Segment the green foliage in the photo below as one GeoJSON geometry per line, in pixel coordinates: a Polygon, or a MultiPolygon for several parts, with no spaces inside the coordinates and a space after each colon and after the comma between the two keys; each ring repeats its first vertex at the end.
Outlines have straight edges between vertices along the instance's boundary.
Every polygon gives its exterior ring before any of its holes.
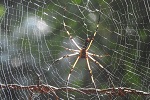
{"type": "Polygon", "coordinates": [[[5,10],[4,6],[0,4],[0,17],[4,15],[5,11],[5,10]]]}
{"type": "Polygon", "coordinates": [[[76,4],[80,4],[82,0],[71,0],[72,2],[76,4]]]}

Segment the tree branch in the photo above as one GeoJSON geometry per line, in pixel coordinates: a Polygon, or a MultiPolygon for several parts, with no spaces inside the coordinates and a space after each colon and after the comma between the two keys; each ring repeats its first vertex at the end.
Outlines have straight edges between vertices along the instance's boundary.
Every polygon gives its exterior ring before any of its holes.
{"type": "MultiPolygon", "coordinates": [[[[9,89],[20,90],[24,89],[29,90],[33,92],[46,93],[44,94],[51,93],[52,93],[60,91],[66,91],[68,90],[70,92],[79,92],[83,94],[95,94],[96,92],[95,88],[80,88],[66,87],[62,87],[60,88],[49,85],[42,84],[40,85],[36,85],[24,86],[16,84],[10,84],[4,85],[6,84],[0,84],[0,89],[9,88],[9,89]]],[[[115,88],[99,89],[97,89],[97,92],[101,94],[108,94],[121,96],[125,96],[126,94],[130,94],[141,95],[150,96],[150,92],[146,92],[138,90],[125,87],[115,87],[115,88]]]]}

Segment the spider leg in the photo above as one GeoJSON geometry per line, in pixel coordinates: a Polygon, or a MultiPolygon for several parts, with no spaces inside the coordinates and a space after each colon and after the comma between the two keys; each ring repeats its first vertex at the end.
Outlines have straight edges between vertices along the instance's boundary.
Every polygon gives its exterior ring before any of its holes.
{"type": "MultiPolygon", "coordinates": [[[[97,89],[96,87],[96,86],[93,76],[92,71],[90,66],[88,56],[86,59],[88,67],[90,74],[93,85],[94,83],[94,88],[97,89]]],[[[96,89],[97,96],[98,94],[97,90],[96,89]]],[[[98,97],[100,100],[99,96],[98,97]]]]}
{"type": "Polygon", "coordinates": [[[109,75],[110,75],[118,79],[119,78],[115,76],[111,73],[105,68],[97,61],[89,55],[89,58],[94,62],[99,65],[102,69],[104,69],[107,73],[109,77],[109,80],[113,86],[114,86],[113,82],[110,76],[109,75]]]}
{"type": "Polygon", "coordinates": [[[100,15],[98,21],[95,32],[94,33],[90,40],[90,42],[87,48],[87,52],[91,46],[95,36],[96,36],[99,26],[100,19],[100,15]]]}
{"type": "Polygon", "coordinates": [[[92,82],[93,83],[95,88],[96,88],[95,81],[94,82],[92,71],[90,66],[88,57],[86,58],[87,64],[91,78],[92,82]]]}
{"type": "Polygon", "coordinates": [[[80,52],[80,50],[68,49],[70,48],[62,47],[65,49],[72,52],[80,52]]]}
{"type": "Polygon", "coordinates": [[[93,53],[89,53],[88,51],[88,55],[95,56],[100,58],[108,56],[111,56],[109,54],[103,55],[98,55],[93,53]]]}
{"type": "Polygon", "coordinates": [[[67,26],[63,20],[63,22],[64,28],[67,33],[69,37],[79,50],[81,50],[81,49],[75,41],[69,32],[66,27],[67,26]]]}
{"type": "MultiPolygon", "coordinates": [[[[74,53],[72,54],[68,54],[61,57],[55,60],[51,65],[52,65],[57,62],[64,58],[67,58],[78,54],[80,53],[74,53]]],[[[51,67],[48,67],[48,71],[49,69],[51,67]]]]}
{"type": "Polygon", "coordinates": [[[71,69],[69,74],[67,78],[66,86],[68,86],[69,81],[71,74],[77,63],[80,57],[81,56],[78,56],[71,69]]]}
{"type": "Polygon", "coordinates": [[[89,55],[89,57],[93,62],[97,64],[109,74],[115,77],[112,73],[111,73],[105,68],[97,61],[92,57],[89,55]]]}

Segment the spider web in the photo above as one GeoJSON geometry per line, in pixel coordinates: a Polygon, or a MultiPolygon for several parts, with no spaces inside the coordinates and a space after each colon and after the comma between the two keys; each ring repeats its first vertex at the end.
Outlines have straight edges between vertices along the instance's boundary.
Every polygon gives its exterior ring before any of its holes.
{"type": "MultiPolygon", "coordinates": [[[[87,0],[62,0],[64,1],[56,0],[22,0],[18,1],[14,0],[0,0],[0,24],[1,28],[0,35],[0,89],[0,100],[14,100],[19,99],[28,100],[41,99],[39,100],[55,99],[55,95],[61,99],[90,99],[94,100],[99,98],[100,99],[106,100],[110,98],[115,99],[125,99],[132,100],[147,99],[150,97],[136,94],[126,94],[122,93],[122,96],[105,93],[95,93],[82,93],[78,91],[66,91],[65,89],[60,91],[54,91],[50,93],[31,91],[33,89],[24,89],[23,86],[27,86],[44,84],[59,88],[66,87],[66,81],[71,68],[74,63],[77,56],[68,57],[61,60],[52,65],[51,64],[57,59],[67,54],[72,54],[64,48],[77,49],[76,47],[70,39],[63,25],[63,19],[67,26],[67,30],[70,32],[77,44],[81,47],[83,46],[86,39],[94,34],[97,24],[99,15],[100,17],[100,21],[98,31],[95,37],[89,52],[103,56],[109,54],[110,56],[98,58],[99,57],[93,57],[112,74],[109,74],[92,61],[89,60],[95,82],[97,89],[105,89],[119,87],[125,87],[149,93],[150,89],[150,43],[149,39],[150,27],[150,2],[147,0],[123,0],[125,1],[117,0],[97,0],[93,1],[87,0]],[[19,85],[22,89],[13,89],[18,86],[9,86],[9,84],[19,85]],[[6,87],[1,88],[4,84],[6,87]],[[66,10],[64,16],[64,8],[66,10]]],[[[83,89],[87,89],[94,88],[85,59],[81,58],[73,71],[69,80],[69,87],[83,89]]]]}

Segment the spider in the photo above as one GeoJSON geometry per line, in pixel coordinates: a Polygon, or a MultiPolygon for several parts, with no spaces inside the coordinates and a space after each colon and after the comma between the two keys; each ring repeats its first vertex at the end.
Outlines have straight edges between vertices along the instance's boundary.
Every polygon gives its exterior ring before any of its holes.
{"type": "Polygon", "coordinates": [[[63,59],[64,58],[75,56],[77,55],[77,57],[75,61],[70,70],[70,72],[67,78],[66,85],[68,86],[69,81],[71,74],[75,67],[78,61],[78,60],[82,58],[82,59],[86,59],[87,66],[89,71],[92,82],[95,88],[96,88],[96,86],[93,76],[91,67],[89,63],[89,59],[95,63],[101,68],[105,70],[108,74],[111,74],[108,70],[101,65],[98,61],[93,58],[93,56],[101,58],[106,56],[110,56],[109,55],[105,55],[101,56],[103,55],[99,55],[92,53],[88,52],[88,51],[90,48],[94,40],[94,38],[96,35],[99,27],[100,15],[97,23],[96,29],[92,37],[91,35],[91,38],[87,38],[85,41],[85,43],[83,47],[81,48],[75,41],[70,33],[67,29],[67,26],[65,22],[64,21],[63,19],[63,25],[65,30],[69,37],[69,38],[78,49],[78,50],[67,48],[64,47],[65,49],[71,51],[72,53],[73,54],[68,54],[61,57],[55,60],[52,64],[52,65],[57,62],[63,59]]]}

